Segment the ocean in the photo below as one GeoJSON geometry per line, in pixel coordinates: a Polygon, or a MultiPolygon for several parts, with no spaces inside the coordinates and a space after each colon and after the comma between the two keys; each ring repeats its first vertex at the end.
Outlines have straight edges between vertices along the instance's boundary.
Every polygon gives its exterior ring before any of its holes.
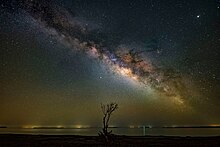
{"type": "MultiPolygon", "coordinates": [[[[143,128],[111,128],[108,130],[112,130],[114,134],[120,135],[137,136],[142,136],[146,135],[159,136],[161,135],[166,136],[220,136],[220,128],[147,128],[146,127],[145,132],[143,128]]],[[[37,134],[50,135],[78,135],[93,136],[97,136],[99,131],[101,131],[101,128],[69,128],[55,129],[53,128],[41,129],[21,128],[0,128],[0,134],[34,134],[39,135],[37,134]]]]}

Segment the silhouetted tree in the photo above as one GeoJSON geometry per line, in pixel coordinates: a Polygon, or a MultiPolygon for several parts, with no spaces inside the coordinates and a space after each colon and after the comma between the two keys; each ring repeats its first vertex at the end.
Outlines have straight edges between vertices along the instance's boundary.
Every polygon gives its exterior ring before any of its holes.
{"type": "Polygon", "coordinates": [[[109,124],[110,118],[113,112],[118,108],[118,104],[116,103],[110,102],[112,103],[106,104],[101,104],[102,114],[103,112],[103,127],[102,132],[99,133],[100,136],[104,136],[107,142],[108,142],[109,138],[112,134],[112,130],[110,131],[108,131],[109,124]]]}

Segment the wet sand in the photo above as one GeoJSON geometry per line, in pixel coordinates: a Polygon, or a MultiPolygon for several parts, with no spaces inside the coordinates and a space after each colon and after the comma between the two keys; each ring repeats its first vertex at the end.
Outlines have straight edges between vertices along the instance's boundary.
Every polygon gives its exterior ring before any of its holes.
{"type": "Polygon", "coordinates": [[[70,147],[81,146],[127,146],[125,147],[131,146],[129,147],[138,146],[136,147],[145,146],[199,146],[220,146],[220,136],[210,137],[188,137],[166,136],[115,136],[112,140],[111,142],[107,143],[101,137],[97,136],[88,136],[66,135],[34,135],[14,134],[0,134],[0,147],[11,147],[9,146],[24,147],[28,146],[30,147],[34,146],[35,147],[43,147],[41,146],[50,147],[56,147],[58,146],[63,147],[68,146],[66,147],[72,146],[70,147]]]}

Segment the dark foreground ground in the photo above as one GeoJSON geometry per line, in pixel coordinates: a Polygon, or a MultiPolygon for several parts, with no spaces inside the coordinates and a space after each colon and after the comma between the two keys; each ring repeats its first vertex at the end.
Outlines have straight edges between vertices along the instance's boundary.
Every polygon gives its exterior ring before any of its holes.
{"type": "Polygon", "coordinates": [[[125,136],[115,136],[111,143],[106,144],[102,138],[97,136],[84,136],[62,135],[30,135],[8,134],[0,134],[0,147],[8,147],[12,146],[21,147],[26,147],[26,146],[30,147],[34,146],[35,147],[43,147],[41,146],[51,147],[49,146],[55,147],[59,146],[62,147],[69,146],[73,147],[78,146],[122,146],[131,147],[135,146],[139,147],[144,146],[178,146],[176,147],[183,146],[213,146],[220,147],[220,136],[214,137],[179,137],[157,136],[147,136],[143,137],[125,136]]]}

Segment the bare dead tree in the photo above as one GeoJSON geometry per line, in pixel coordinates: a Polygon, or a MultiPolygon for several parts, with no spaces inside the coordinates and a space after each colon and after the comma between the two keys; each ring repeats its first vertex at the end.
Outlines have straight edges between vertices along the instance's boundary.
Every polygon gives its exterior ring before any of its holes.
{"type": "Polygon", "coordinates": [[[101,135],[105,136],[106,140],[107,142],[109,137],[112,133],[112,131],[108,131],[109,124],[110,118],[113,112],[118,108],[118,104],[116,103],[110,102],[112,103],[106,104],[101,104],[101,107],[103,115],[103,128],[99,135],[101,135]]]}

